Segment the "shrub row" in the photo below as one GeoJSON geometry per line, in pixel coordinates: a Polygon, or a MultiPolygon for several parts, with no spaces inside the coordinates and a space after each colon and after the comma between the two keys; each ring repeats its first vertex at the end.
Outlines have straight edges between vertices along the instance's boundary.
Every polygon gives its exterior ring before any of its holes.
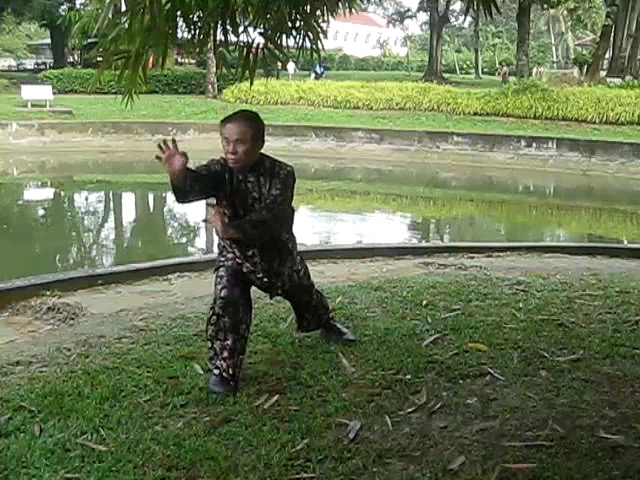
{"type": "Polygon", "coordinates": [[[516,82],[504,88],[488,89],[466,89],[416,82],[330,82],[326,81],[280,82],[262,80],[254,83],[252,88],[246,83],[236,84],[225,91],[223,97],[227,102],[266,105],[297,105],[318,108],[438,112],[459,115],[493,116],[563,121],[574,121],[601,124],[634,125],[640,124],[640,90],[613,89],[597,87],[551,87],[538,82],[516,82]]]}
{"type": "MultiPolygon", "coordinates": [[[[98,81],[97,70],[89,69],[79,69],[67,68],[58,70],[49,70],[42,73],[41,78],[52,85],[57,93],[112,94],[122,94],[122,87],[118,81],[118,72],[105,71],[98,81]]],[[[165,94],[203,94],[205,90],[205,71],[197,68],[174,67],[165,69],[153,69],[149,71],[146,93],[165,94]]],[[[234,81],[229,74],[219,76],[219,86],[223,89],[234,81]]]]}

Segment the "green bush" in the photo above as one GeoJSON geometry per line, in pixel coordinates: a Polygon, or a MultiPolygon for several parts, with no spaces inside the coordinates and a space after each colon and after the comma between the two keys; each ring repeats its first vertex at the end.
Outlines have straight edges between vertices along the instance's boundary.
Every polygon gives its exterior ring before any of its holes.
{"type": "Polygon", "coordinates": [[[7,79],[0,78],[0,93],[13,93],[17,90],[16,89],[15,85],[7,79]]]}
{"type": "Polygon", "coordinates": [[[563,87],[553,88],[539,82],[515,82],[507,87],[491,89],[466,89],[414,82],[379,82],[374,84],[365,82],[281,82],[257,81],[251,89],[247,83],[237,84],[225,90],[223,97],[227,102],[263,105],[298,105],[316,108],[355,109],[380,111],[387,110],[438,112],[460,115],[494,116],[533,119],[585,122],[599,124],[640,125],[640,91],[632,89],[614,89],[583,87],[563,87]]]}
{"type": "MultiPolygon", "coordinates": [[[[122,94],[122,87],[118,81],[118,73],[110,71],[104,72],[98,80],[96,69],[79,69],[67,68],[58,70],[49,70],[42,73],[41,78],[47,82],[52,84],[56,92],[60,94],[72,93],[95,94],[122,94]]],[[[149,71],[145,93],[156,94],[203,94],[205,90],[205,71],[197,68],[181,67],[174,67],[165,69],[153,69],[149,71]]],[[[223,72],[218,78],[220,88],[224,89],[236,81],[230,73],[223,72]]]]}

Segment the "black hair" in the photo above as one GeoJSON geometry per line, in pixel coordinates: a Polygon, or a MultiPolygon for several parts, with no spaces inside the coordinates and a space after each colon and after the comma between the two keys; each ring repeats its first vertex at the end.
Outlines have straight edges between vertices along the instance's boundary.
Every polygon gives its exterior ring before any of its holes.
{"type": "Polygon", "coordinates": [[[249,127],[252,132],[252,140],[258,145],[263,146],[265,142],[265,123],[258,113],[251,110],[243,109],[232,113],[225,117],[220,122],[220,128],[232,123],[241,123],[249,127]]]}

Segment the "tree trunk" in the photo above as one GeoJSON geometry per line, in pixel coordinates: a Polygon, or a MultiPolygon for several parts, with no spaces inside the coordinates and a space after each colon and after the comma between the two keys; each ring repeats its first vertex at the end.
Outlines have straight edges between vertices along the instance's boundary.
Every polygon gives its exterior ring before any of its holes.
{"type": "Polygon", "coordinates": [[[555,35],[553,27],[553,15],[554,11],[550,10],[547,15],[548,23],[548,27],[550,36],[552,52],[553,64],[553,68],[557,70],[558,59],[558,55],[555,35]]]}
{"type": "Polygon", "coordinates": [[[444,77],[442,74],[442,58],[443,32],[444,28],[449,22],[448,12],[451,4],[451,0],[447,0],[442,14],[439,13],[439,0],[428,0],[429,22],[430,37],[429,40],[429,53],[427,65],[423,78],[424,81],[435,82],[444,82],[444,77]]]}
{"type": "Polygon", "coordinates": [[[212,29],[207,46],[206,85],[206,97],[210,99],[218,98],[219,93],[218,89],[217,76],[216,47],[216,33],[212,29]]]}
{"type": "Polygon", "coordinates": [[[638,62],[638,42],[640,42],[639,31],[640,33],[640,1],[637,1],[634,6],[629,20],[628,35],[625,44],[625,77],[632,74],[634,64],[638,62]],[[633,50],[635,45],[635,53],[633,50]]]}
{"type": "Polygon", "coordinates": [[[47,25],[50,33],[51,48],[53,59],[53,68],[63,68],[67,65],[66,56],[66,34],[63,26],[57,23],[58,22],[53,22],[47,25]]]}
{"type": "Polygon", "coordinates": [[[628,56],[627,61],[627,65],[628,75],[632,76],[636,79],[640,79],[640,58],[639,60],[640,52],[640,15],[637,21],[635,34],[630,47],[628,56]]]}
{"type": "Polygon", "coordinates": [[[561,11],[558,16],[561,31],[562,31],[566,46],[566,55],[565,57],[568,63],[573,63],[575,56],[575,41],[571,29],[571,22],[569,18],[565,19],[566,11],[561,11]]]}
{"type": "Polygon", "coordinates": [[[482,61],[480,39],[480,14],[476,10],[475,14],[474,31],[474,55],[475,77],[477,79],[482,79],[482,61]]]}
{"type": "Polygon", "coordinates": [[[531,8],[530,0],[519,0],[518,6],[517,19],[518,32],[517,39],[517,49],[516,76],[519,78],[527,78],[529,75],[529,52],[530,30],[531,8]]]}
{"type": "Polygon", "coordinates": [[[610,45],[615,19],[615,7],[618,1],[614,0],[609,0],[605,20],[602,27],[598,42],[592,57],[592,62],[589,66],[586,73],[585,79],[590,82],[597,82],[600,78],[600,74],[605,57],[610,45]]]}
{"type": "Polygon", "coordinates": [[[629,18],[631,5],[630,4],[630,0],[621,0],[620,2],[618,11],[615,18],[615,26],[611,57],[607,73],[607,77],[623,78],[625,69],[624,42],[626,37],[628,20],[629,18]]]}
{"type": "Polygon", "coordinates": [[[123,260],[124,252],[124,234],[123,217],[122,196],[122,192],[112,192],[112,198],[114,222],[114,241],[115,253],[114,262],[117,266],[125,262],[123,260]]]}

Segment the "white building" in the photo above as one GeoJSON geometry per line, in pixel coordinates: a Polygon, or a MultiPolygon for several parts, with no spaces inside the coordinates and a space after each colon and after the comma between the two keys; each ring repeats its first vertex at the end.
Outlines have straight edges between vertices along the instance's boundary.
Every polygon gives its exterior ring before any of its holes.
{"type": "Polygon", "coordinates": [[[361,12],[345,16],[340,16],[330,21],[327,36],[323,41],[326,50],[340,49],[346,54],[358,57],[377,56],[383,54],[383,46],[387,47],[389,52],[398,55],[406,55],[407,51],[404,41],[404,34],[401,29],[388,26],[384,18],[374,13],[361,12]]]}

